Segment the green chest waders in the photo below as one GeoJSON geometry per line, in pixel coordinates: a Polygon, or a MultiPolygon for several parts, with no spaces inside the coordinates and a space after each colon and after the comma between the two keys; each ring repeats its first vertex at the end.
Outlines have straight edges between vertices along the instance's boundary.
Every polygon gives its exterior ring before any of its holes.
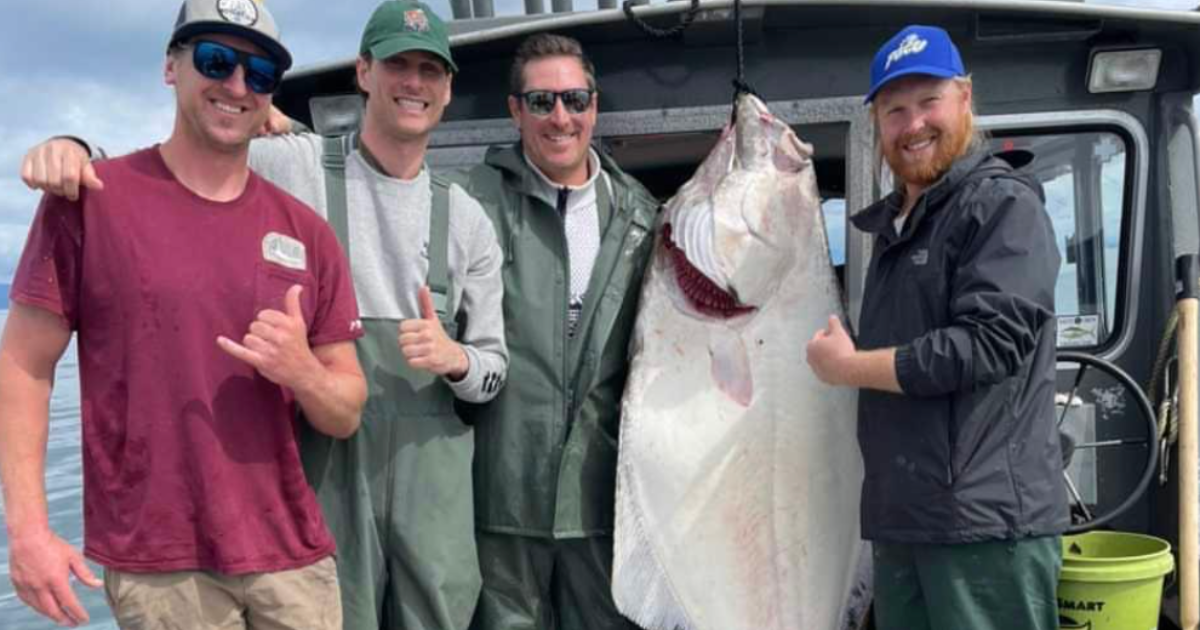
{"type": "MultiPolygon", "coordinates": [[[[357,355],[370,388],[359,431],[348,440],[336,440],[307,429],[302,437],[302,454],[306,471],[338,546],[338,566],[346,630],[402,629],[407,630],[461,630],[467,628],[478,597],[480,578],[475,544],[471,468],[474,446],[473,432],[454,414],[453,393],[440,377],[409,367],[398,346],[399,320],[363,318],[365,336],[357,342],[357,355]]],[[[429,285],[438,317],[450,338],[458,338],[449,303],[451,292],[448,258],[449,191],[447,183],[430,173],[432,194],[429,242],[429,285]]],[[[346,198],[345,157],[353,146],[351,137],[326,138],[324,150],[328,219],[346,253],[350,253],[346,198]]]]}

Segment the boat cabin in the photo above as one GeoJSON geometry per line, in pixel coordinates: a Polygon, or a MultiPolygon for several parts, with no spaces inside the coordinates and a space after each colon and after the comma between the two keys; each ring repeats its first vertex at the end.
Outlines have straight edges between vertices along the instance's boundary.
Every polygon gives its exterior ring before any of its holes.
{"type": "MultiPolygon", "coordinates": [[[[549,31],[576,37],[595,63],[600,96],[596,142],[664,201],[694,172],[730,118],[734,79],[740,77],[815,150],[815,164],[831,248],[853,319],[858,313],[870,242],[845,219],[891,189],[890,177],[877,158],[872,124],[863,101],[873,54],[894,32],[911,23],[937,25],[949,31],[973,77],[978,119],[995,151],[1004,152],[1043,183],[1063,262],[1056,293],[1063,441],[1070,455],[1071,496],[1078,529],[1101,527],[1153,534],[1178,545],[1178,494],[1171,429],[1178,374],[1173,343],[1177,256],[1200,251],[1200,185],[1194,96],[1200,89],[1200,13],[1036,0],[744,0],[674,1],[633,7],[634,19],[605,0],[599,10],[572,12],[568,0],[553,0],[557,12],[495,18],[485,1],[456,1],[452,51],[462,72],[454,78],[454,98],[432,139],[429,161],[434,169],[457,169],[480,162],[488,145],[514,142],[518,136],[506,106],[508,69],[517,44],[531,33],[549,31]],[[653,29],[678,30],[665,37],[653,29]]],[[[352,58],[290,73],[275,101],[287,114],[326,134],[354,127],[362,105],[355,94],[352,58]]],[[[1168,588],[1160,628],[1178,628],[1177,587],[1168,588]]],[[[542,1],[527,0],[536,12],[542,1]]]]}

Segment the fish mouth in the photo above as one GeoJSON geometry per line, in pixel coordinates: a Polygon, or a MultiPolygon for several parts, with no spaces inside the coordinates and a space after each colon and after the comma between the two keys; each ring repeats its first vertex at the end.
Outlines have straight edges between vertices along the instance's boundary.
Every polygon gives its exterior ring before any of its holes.
{"type": "Polygon", "coordinates": [[[742,304],[735,295],[720,287],[690,262],[685,251],[678,247],[672,239],[671,223],[664,223],[662,230],[663,244],[669,256],[676,283],[690,306],[703,315],[721,319],[729,319],[755,312],[757,307],[742,304]]]}

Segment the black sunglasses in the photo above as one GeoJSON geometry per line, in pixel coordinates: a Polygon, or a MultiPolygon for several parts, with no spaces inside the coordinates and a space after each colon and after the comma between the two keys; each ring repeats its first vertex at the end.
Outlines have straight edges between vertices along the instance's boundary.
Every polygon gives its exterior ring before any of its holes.
{"type": "Polygon", "coordinates": [[[244,72],[244,80],[247,88],[258,94],[272,94],[278,86],[282,77],[282,73],[277,62],[269,58],[248,53],[220,43],[203,40],[193,43],[193,64],[200,74],[212,80],[223,81],[232,75],[237,65],[242,65],[244,72]]]}
{"type": "Polygon", "coordinates": [[[595,90],[589,89],[572,89],[559,92],[555,92],[547,90],[535,90],[512,95],[521,99],[529,112],[537,116],[548,116],[553,110],[557,100],[561,100],[566,111],[573,114],[580,114],[586,111],[591,105],[595,90]]]}

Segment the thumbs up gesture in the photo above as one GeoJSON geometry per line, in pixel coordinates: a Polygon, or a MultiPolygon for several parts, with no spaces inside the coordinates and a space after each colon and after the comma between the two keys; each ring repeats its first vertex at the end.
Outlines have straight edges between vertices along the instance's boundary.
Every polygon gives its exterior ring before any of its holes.
{"type": "Polygon", "coordinates": [[[816,376],[827,384],[841,384],[844,378],[845,361],[855,353],[856,349],[853,341],[837,316],[832,315],[828,317],[827,328],[816,331],[806,348],[807,361],[816,376]]]}
{"type": "Polygon", "coordinates": [[[457,381],[465,377],[469,367],[469,361],[465,352],[459,344],[447,336],[437,316],[429,286],[421,287],[418,297],[421,315],[420,319],[407,319],[400,323],[398,341],[401,352],[411,367],[424,370],[457,381]]]}
{"type": "Polygon", "coordinates": [[[318,373],[321,365],[308,345],[307,326],[302,313],[300,298],[303,289],[302,285],[292,285],[285,295],[285,312],[269,309],[260,311],[240,344],[223,336],[218,337],[217,343],[228,354],[254,367],[262,376],[279,385],[296,389],[303,378],[318,373]]]}

